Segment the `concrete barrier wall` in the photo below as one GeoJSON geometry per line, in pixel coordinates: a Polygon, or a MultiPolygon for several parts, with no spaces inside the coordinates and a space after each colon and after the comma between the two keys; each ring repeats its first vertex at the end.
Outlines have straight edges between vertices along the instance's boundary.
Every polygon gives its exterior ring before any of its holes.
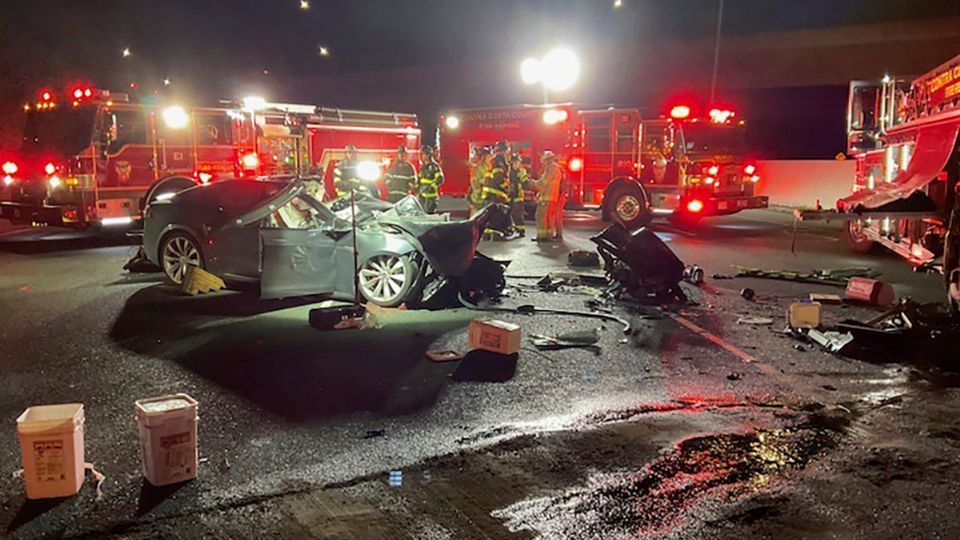
{"type": "Polygon", "coordinates": [[[850,194],[852,189],[855,172],[855,161],[851,160],[840,161],[834,160],[772,160],[757,162],[758,173],[761,177],[759,185],[759,194],[769,196],[771,205],[795,207],[814,207],[818,198],[823,208],[833,208],[837,200],[850,194]]]}

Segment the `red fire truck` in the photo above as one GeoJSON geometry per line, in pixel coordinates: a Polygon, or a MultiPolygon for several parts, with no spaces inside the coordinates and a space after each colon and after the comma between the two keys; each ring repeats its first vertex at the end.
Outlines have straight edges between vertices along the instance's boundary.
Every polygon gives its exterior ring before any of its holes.
{"type": "Polygon", "coordinates": [[[26,119],[21,149],[0,154],[0,217],[16,222],[85,227],[121,228],[139,223],[144,203],[168,191],[227,178],[303,174],[323,175],[327,193],[333,196],[332,171],[348,143],[357,146],[362,160],[369,161],[366,180],[382,186],[382,171],[399,146],[417,150],[421,137],[416,115],[408,114],[345,110],[295,104],[269,103],[256,97],[215,107],[185,107],[169,102],[132,103],[125,95],[78,85],[61,94],[45,88],[34,103],[25,105],[26,119]]]}
{"type": "Polygon", "coordinates": [[[540,156],[547,148],[558,154],[574,190],[567,207],[600,209],[605,219],[614,218],[631,228],[648,223],[655,213],[670,214],[679,219],[694,220],[704,216],[731,214],[746,209],[767,207],[767,197],[755,196],[756,166],[745,158],[743,122],[736,120],[734,112],[714,108],[705,118],[693,117],[689,106],[674,106],[669,117],[642,119],[639,109],[615,108],[590,109],[572,104],[532,105],[452,111],[440,118],[438,140],[446,176],[442,193],[455,196],[465,196],[469,188],[469,164],[477,149],[504,139],[521,155],[526,166],[535,172],[540,170],[540,156]]]}
{"type": "Polygon", "coordinates": [[[836,211],[797,211],[798,218],[806,220],[838,220],[844,222],[843,234],[849,246],[858,253],[868,253],[878,246],[889,249],[906,259],[919,270],[941,272],[945,275],[949,302],[955,310],[960,304],[960,217],[957,210],[957,184],[960,177],[960,154],[957,141],[960,128],[960,55],[912,81],[887,76],[877,81],[855,81],[851,83],[848,106],[848,153],[857,160],[852,195],[838,201],[836,211]]]}

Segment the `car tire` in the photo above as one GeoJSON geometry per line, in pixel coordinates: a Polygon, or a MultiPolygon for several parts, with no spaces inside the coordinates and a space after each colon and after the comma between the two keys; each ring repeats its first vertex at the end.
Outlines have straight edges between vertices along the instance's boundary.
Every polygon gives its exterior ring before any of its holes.
{"type": "Polygon", "coordinates": [[[359,292],[367,302],[383,307],[396,307],[402,304],[412,296],[418,279],[418,269],[408,256],[389,254],[379,254],[368,258],[360,264],[358,278],[359,292]]]}
{"type": "Polygon", "coordinates": [[[605,207],[605,214],[611,221],[621,224],[626,230],[636,230],[649,224],[654,219],[644,190],[636,182],[619,186],[603,198],[607,203],[605,207]]]}
{"type": "Polygon", "coordinates": [[[191,235],[183,232],[172,232],[165,236],[161,242],[158,259],[162,270],[169,281],[178,286],[182,284],[188,266],[194,266],[205,269],[205,260],[200,245],[191,235]]]}
{"type": "Polygon", "coordinates": [[[846,222],[843,228],[842,234],[845,241],[850,250],[859,254],[867,254],[876,250],[876,242],[865,237],[861,231],[863,224],[861,220],[851,220],[846,222]]]}

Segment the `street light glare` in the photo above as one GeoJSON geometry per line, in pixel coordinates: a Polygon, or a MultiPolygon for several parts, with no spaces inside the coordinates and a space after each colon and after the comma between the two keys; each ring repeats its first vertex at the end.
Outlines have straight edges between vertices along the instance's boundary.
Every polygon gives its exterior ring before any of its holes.
{"type": "Polygon", "coordinates": [[[622,7],[623,3],[623,1],[621,0],[614,0],[613,5],[614,8],[618,8],[622,7]]]}
{"type": "Polygon", "coordinates": [[[131,51],[128,47],[124,47],[126,48],[123,48],[121,53],[123,58],[127,58],[127,57],[131,56],[132,52],[131,51]]]}
{"type": "Polygon", "coordinates": [[[556,91],[565,90],[573,86],[579,77],[581,68],[580,63],[576,55],[569,49],[560,48],[550,51],[544,58],[542,62],[542,77],[543,83],[548,89],[556,91]]]}
{"type": "Polygon", "coordinates": [[[324,46],[320,46],[319,48],[319,52],[320,56],[326,57],[330,55],[330,52],[328,48],[324,46]]]}
{"type": "Polygon", "coordinates": [[[535,58],[527,58],[522,62],[520,67],[522,80],[526,84],[535,84],[543,81],[543,63],[539,60],[535,58]]]}
{"type": "Polygon", "coordinates": [[[300,0],[299,5],[300,9],[304,10],[308,10],[310,7],[309,1],[307,0],[300,0]]]}
{"type": "Polygon", "coordinates": [[[249,96],[242,99],[242,104],[244,109],[250,111],[258,111],[263,110],[267,108],[267,101],[263,97],[255,96],[249,96]]]}

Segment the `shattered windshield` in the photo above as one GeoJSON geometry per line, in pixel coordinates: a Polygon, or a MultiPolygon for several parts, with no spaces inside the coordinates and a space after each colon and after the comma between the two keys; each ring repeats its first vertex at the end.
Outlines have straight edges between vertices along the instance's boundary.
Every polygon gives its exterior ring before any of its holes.
{"type": "Polygon", "coordinates": [[[23,150],[30,153],[52,151],[62,155],[74,155],[83,150],[91,141],[96,113],[96,107],[81,107],[77,108],[60,108],[41,111],[33,110],[28,113],[24,131],[23,144],[23,150]]]}

